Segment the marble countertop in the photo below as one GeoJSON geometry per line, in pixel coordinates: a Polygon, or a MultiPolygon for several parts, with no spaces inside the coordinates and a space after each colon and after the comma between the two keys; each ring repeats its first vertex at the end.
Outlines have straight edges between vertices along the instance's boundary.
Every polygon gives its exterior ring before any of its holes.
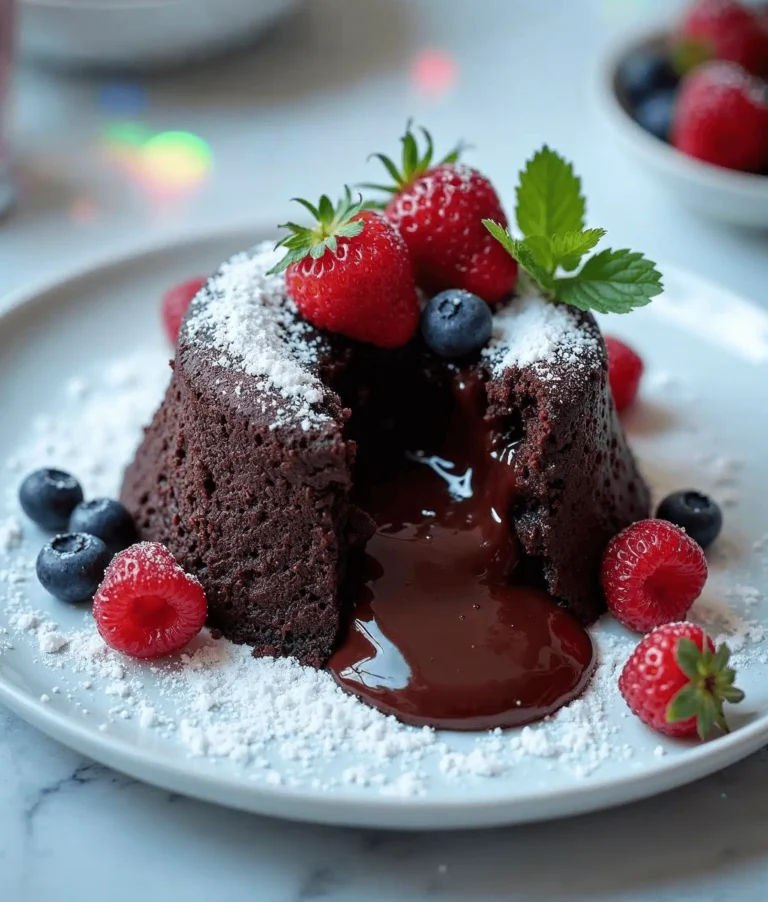
{"type": "MultiPolygon", "coordinates": [[[[21,200],[15,213],[0,224],[0,294],[55,271],[154,235],[248,220],[282,221],[290,195],[314,196],[372,176],[364,158],[373,149],[392,150],[408,114],[429,125],[443,144],[465,136],[476,148],[471,159],[492,176],[504,197],[510,198],[520,160],[544,140],[574,160],[590,197],[590,222],[608,227],[615,246],[636,246],[656,258],[682,265],[768,304],[768,237],[694,219],[635,168],[606,133],[594,106],[591,88],[595,65],[613,33],[669,7],[667,0],[491,0],[311,0],[301,15],[258,48],[226,62],[128,85],[20,69],[13,134],[20,168],[21,200]],[[129,153],[118,125],[132,118],[151,133],[182,131],[200,136],[210,149],[213,166],[199,153],[169,185],[163,160],[129,153]],[[412,64],[437,50],[438,74],[457,77],[450,89],[430,91],[413,77],[412,64]]],[[[333,900],[423,902],[428,899],[601,902],[763,902],[768,878],[768,753],[762,753],[720,774],[657,799],[577,820],[474,833],[411,835],[312,827],[272,821],[216,808],[155,790],[80,758],[0,710],[0,898],[5,902],[128,900],[333,900]]]]}

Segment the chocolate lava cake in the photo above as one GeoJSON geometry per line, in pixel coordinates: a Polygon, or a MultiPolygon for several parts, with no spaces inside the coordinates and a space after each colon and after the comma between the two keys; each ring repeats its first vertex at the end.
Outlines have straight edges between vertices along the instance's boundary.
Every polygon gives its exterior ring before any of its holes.
{"type": "Polygon", "coordinates": [[[182,326],[170,387],[125,477],[121,498],[135,517],[142,539],[163,543],[206,588],[210,624],[233,640],[253,645],[256,654],[293,655],[307,665],[322,666],[329,658],[339,634],[348,566],[376,529],[372,519],[357,502],[360,486],[430,440],[450,421],[456,378],[478,383],[477,424],[503,437],[514,482],[507,523],[520,551],[520,569],[584,624],[590,623],[605,610],[598,576],[604,546],[623,527],[648,515],[649,494],[626,443],[608,387],[606,350],[592,315],[548,302],[521,283],[517,296],[494,310],[494,337],[477,360],[460,368],[434,356],[418,336],[402,349],[386,350],[317,331],[300,317],[285,292],[285,276],[267,274],[281,255],[266,244],[227,260],[196,297],[182,326]]]}

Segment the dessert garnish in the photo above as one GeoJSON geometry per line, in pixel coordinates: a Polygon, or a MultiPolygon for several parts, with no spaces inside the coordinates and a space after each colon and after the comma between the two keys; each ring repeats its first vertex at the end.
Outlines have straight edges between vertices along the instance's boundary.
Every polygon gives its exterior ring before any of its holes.
{"type": "Polygon", "coordinates": [[[383,347],[398,347],[410,341],[419,325],[419,305],[408,248],[399,231],[379,212],[364,209],[362,198],[353,199],[347,188],[344,196],[336,206],[324,194],[317,207],[302,199],[295,199],[314,217],[315,225],[308,227],[289,222],[282,225],[290,233],[277,244],[286,250],[286,256],[273,268],[272,273],[285,271],[286,287],[295,304],[304,317],[316,326],[383,347]]]}
{"type": "Polygon", "coordinates": [[[646,305],[664,289],[654,263],[635,251],[607,249],[581,262],[606,234],[602,228],[585,228],[586,202],[581,190],[581,180],[575,175],[571,165],[546,145],[532,157],[521,174],[517,192],[516,222],[523,238],[514,238],[503,223],[487,218],[482,221],[490,233],[525,270],[546,297],[587,311],[592,310],[602,313],[626,313],[637,307],[646,305]]]}
{"type": "Polygon", "coordinates": [[[206,281],[206,277],[194,277],[171,288],[163,295],[161,305],[161,314],[164,328],[171,343],[176,344],[182,321],[187,310],[196,295],[204,285],[206,281]]]}
{"type": "Polygon", "coordinates": [[[49,468],[43,468],[30,473],[23,481],[19,489],[19,502],[25,514],[40,527],[52,531],[63,530],[67,528],[70,516],[76,505],[83,500],[83,491],[79,482],[70,474],[60,470],[49,468]]]}
{"type": "Polygon", "coordinates": [[[375,154],[392,178],[392,184],[366,184],[361,187],[388,192],[391,196],[384,208],[384,214],[399,230],[408,246],[418,286],[429,295],[448,289],[465,289],[492,304],[502,300],[510,294],[517,281],[517,264],[506,256],[484,230],[481,220],[489,218],[506,226],[506,216],[494,187],[483,174],[459,161],[461,146],[439,161],[434,160],[433,141],[428,131],[421,129],[427,147],[422,151],[409,123],[402,138],[402,156],[400,168],[383,154],[375,154]]]}
{"type": "Polygon", "coordinates": [[[493,327],[493,318],[489,306],[480,298],[463,289],[451,289],[442,292],[432,298],[425,307],[421,322],[421,332],[429,348],[442,357],[450,359],[464,357],[483,348],[491,338],[493,327]]]}
{"type": "Polygon", "coordinates": [[[670,522],[685,530],[688,535],[704,549],[708,548],[720,534],[723,520],[721,509],[713,499],[697,490],[688,489],[672,493],[662,500],[656,512],[656,517],[670,522]]]}
{"type": "Polygon", "coordinates": [[[723,732],[729,732],[723,709],[724,702],[735,704],[743,700],[745,694],[734,685],[736,672],[728,666],[731,651],[725,643],[716,649],[712,640],[698,625],[687,623],[673,623],[659,627],[642,640],[625,665],[619,680],[620,692],[634,714],[655,731],[674,737],[706,739],[716,726],[723,732]]]}
{"type": "Polygon", "coordinates": [[[620,412],[628,408],[636,399],[644,368],[643,361],[635,350],[619,339],[609,336],[604,336],[609,366],[609,381],[616,409],[620,412]]]}
{"type": "Polygon", "coordinates": [[[707,562],[699,545],[681,529],[665,520],[641,520],[629,526],[610,541],[603,556],[601,576],[603,589],[610,612],[626,627],[637,632],[646,632],[661,625],[682,620],[703,589],[708,573],[707,562]]]}
{"type": "Polygon", "coordinates": [[[36,572],[41,585],[52,595],[62,601],[74,604],[90,601],[99,585],[111,558],[111,554],[102,540],[94,536],[82,533],[68,533],[57,536],[43,546],[36,561],[36,572]]]}
{"type": "Polygon", "coordinates": [[[154,658],[180,651],[198,634],[204,625],[207,614],[206,596],[198,580],[184,572],[167,548],[160,544],[147,542],[134,545],[114,557],[94,598],[93,612],[99,633],[109,646],[132,657],[154,658]]]}
{"type": "Polygon", "coordinates": [[[132,517],[125,507],[117,500],[106,498],[99,498],[81,502],[75,507],[69,519],[69,532],[90,534],[102,540],[112,555],[123,550],[138,541],[138,534],[132,517]]]}

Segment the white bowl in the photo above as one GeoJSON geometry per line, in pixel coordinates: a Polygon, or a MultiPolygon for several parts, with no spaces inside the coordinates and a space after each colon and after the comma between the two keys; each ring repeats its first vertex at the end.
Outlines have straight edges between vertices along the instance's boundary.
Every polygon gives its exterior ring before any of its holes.
{"type": "Polygon", "coordinates": [[[297,4],[297,0],[19,0],[21,24],[19,38],[22,55],[54,65],[81,68],[142,68],[168,66],[211,55],[249,41],[297,4]]]}
{"type": "Polygon", "coordinates": [[[622,61],[632,52],[641,48],[657,47],[665,41],[664,33],[657,30],[642,37],[635,36],[618,44],[608,56],[599,74],[598,87],[601,108],[617,136],[637,162],[661,181],[666,189],[677,196],[681,202],[693,210],[714,219],[731,224],[750,227],[768,228],[768,176],[739,172],[715,166],[688,156],[645,131],[632,117],[619,81],[619,68],[622,61]]]}

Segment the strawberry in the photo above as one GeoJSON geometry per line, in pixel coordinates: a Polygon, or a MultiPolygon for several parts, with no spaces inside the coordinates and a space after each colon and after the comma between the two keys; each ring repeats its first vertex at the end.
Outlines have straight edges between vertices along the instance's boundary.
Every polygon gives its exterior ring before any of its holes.
{"type": "Polygon", "coordinates": [[[683,530],[664,520],[643,520],[633,524],[614,537],[608,545],[603,556],[601,575],[603,589],[609,610],[625,627],[640,632],[646,632],[658,626],[683,619],[703,588],[707,578],[707,563],[701,548],[683,530]]]}
{"type": "Polygon", "coordinates": [[[723,702],[737,703],[744,699],[744,692],[734,686],[735,672],[728,666],[730,651],[724,643],[716,650],[713,642],[699,626],[688,623],[673,623],[659,627],[641,641],[625,665],[619,679],[619,691],[632,711],[647,725],[658,732],[680,738],[699,737],[704,740],[716,725],[724,732],[729,732],[723,709],[723,702]]]}
{"type": "Polygon", "coordinates": [[[301,314],[317,327],[340,333],[354,339],[389,348],[403,345],[413,337],[419,323],[420,311],[408,248],[398,230],[379,213],[363,209],[362,201],[353,202],[348,188],[345,196],[335,208],[327,196],[323,196],[317,208],[302,199],[297,199],[313,216],[317,224],[310,228],[291,223],[281,226],[291,233],[277,244],[287,250],[286,255],[271,272],[285,271],[287,288],[301,314]]]}
{"type": "Polygon", "coordinates": [[[196,277],[175,286],[167,291],[163,296],[161,304],[161,314],[166,333],[172,344],[176,344],[182,321],[191,302],[206,282],[206,277],[196,277]]]}
{"type": "Polygon", "coordinates": [[[394,181],[394,186],[368,185],[363,186],[393,194],[384,211],[386,216],[399,230],[409,247],[418,286],[431,296],[447,289],[464,289],[492,304],[508,296],[515,286],[518,272],[517,262],[494,240],[482,224],[484,218],[506,226],[507,220],[497,195],[489,180],[478,171],[458,162],[460,148],[433,165],[433,144],[429,133],[423,129],[427,149],[421,155],[416,139],[408,127],[403,139],[401,171],[387,156],[376,154],[394,181]]]}
{"type": "Polygon", "coordinates": [[[768,162],[768,103],[765,86],[733,63],[713,62],[699,67],[683,80],[673,115],[671,138],[673,145],[686,154],[722,167],[746,171],[760,171],[768,162]]]}
{"type": "Polygon", "coordinates": [[[606,335],[604,339],[608,355],[609,369],[609,381],[616,408],[620,412],[630,406],[636,398],[644,368],[643,362],[639,355],[628,345],[616,338],[606,335]]]}
{"type": "Polygon", "coordinates": [[[696,64],[713,59],[736,63],[755,76],[768,77],[768,31],[762,11],[733,0],[696,0],[689,8],[676,35],[673,48],[684,70],[694,68],[696,64]]]}
{"type": "Polygon", "coordinates": [[[170,654],[181,650],[201,631],[207,617],[207,601],[200,583],[181,569],[168,549],[157,543],[140,543],[130,547],[114,557],[94,598],[93,614],[100,634],[109,647],[134,657],[152,658],[170,654]]]}

